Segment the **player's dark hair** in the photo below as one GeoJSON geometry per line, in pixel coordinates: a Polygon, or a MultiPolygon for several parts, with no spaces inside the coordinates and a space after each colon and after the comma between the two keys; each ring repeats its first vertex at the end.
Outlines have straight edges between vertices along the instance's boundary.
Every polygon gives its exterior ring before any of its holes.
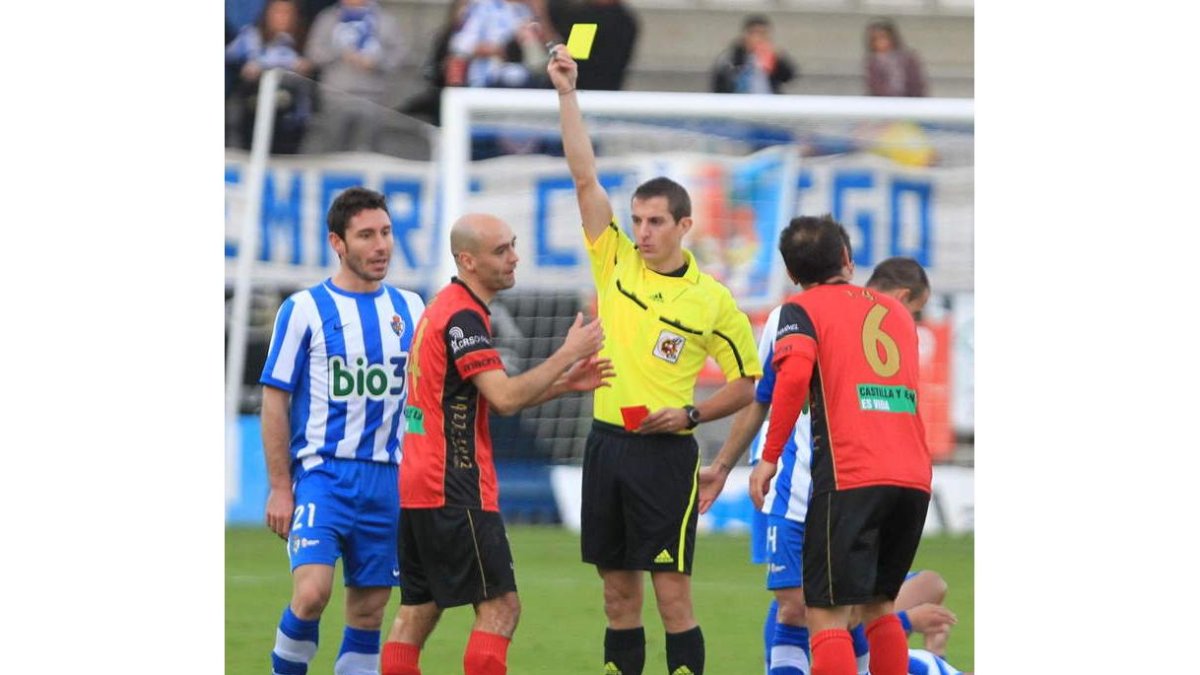
{"type": "Polygon", "coordinates": [[[380,209],[388,213],[386,198],[381,193],[362,187],[351,187],[340,193],[330,206],[327,216],[327,228],[344,241],[346,228],[349,221],[360,212],[365,210],[380,209]]]}
{"type": "Polygon", "coordinates": [[[743,31],[747,30],[751,28],[761,26],[766,27],[770,27],[771,23],[767,16],[760,14],[752,14],[745,17],[742,26],[743,31]]]}
{"type": "Polygon", "coordinates": [[[840,273],[843,269],[845,257],[849,254],[848,236],[844,228],[828,214],[819,217],[803,216],[793,218],[780,235],[779,249],[791,277],[799,284],[820,283],[840,273]]]}
{"type": "Polygon", "coordinates": [[[892,257],[881,262],[876,266],[866,286],[883,291],[888,291],[900,288],[908,289],[913,298],[918,298],[925,294],[930,288],[928,277],[924,269],[915,259],[906,257],[892,257]]]}
{"type": "Polygon", "coordinates": [[[691,201],[686,189],[678,183],[668,178],[660,176],[647,181],[638,186],[633,194],[632,199],[645,200],[656,197],[666,197],[669,212],[677,222],[683,218],[691,216],[691,201]]]}

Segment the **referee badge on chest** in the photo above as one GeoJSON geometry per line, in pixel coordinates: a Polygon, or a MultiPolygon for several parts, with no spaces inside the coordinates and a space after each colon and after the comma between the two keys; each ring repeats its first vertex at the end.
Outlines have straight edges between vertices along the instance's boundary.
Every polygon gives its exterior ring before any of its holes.
{"type": "Polygon", "coordinates": [[[662,330],[656,341],[656,344],[653,351],[654,356],[673,364],[677,362],[687,339],[668,330],[662,330]]]}

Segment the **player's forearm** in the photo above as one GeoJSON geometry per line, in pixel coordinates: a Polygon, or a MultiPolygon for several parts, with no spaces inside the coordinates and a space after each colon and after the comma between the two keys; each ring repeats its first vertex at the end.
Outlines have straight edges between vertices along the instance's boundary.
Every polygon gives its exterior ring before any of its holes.
{"type": "Polygon", "coordinates": [[[754,382],[752,377],[741,377],[728,382],[709,398],[695,406],[700,412],[700,422],[708,422],[725,417],[743,408],[753,400],[754,394],[754,382]]]}
{"type": "Polygon", "coordinates": [[[533,407],[562,395],[568,391],[567,387],[561,376],[556,379],[552,385],[539,395],[532,400],[526,407],[533,407]]]}
{"type": "Polygon", "coordinates": [[[758,401],[754,401],[736,413],[729,434],[711,464],[721,470],[723,474],[728,474],[738,462],[749,446],[768,414],[769,406],[758,401]]]}
{"type": "Polygon", "coordinates": [[[594,150],[583,119],[576,92],[573,89],[567,93],[559,92],[560,120],[564,152],[571,175],[576,184],[590,183],[598,180],[594,150]]]}
{"type": "Polygon", "coordinates": [[[599,182],[594,150],[584,124],[576,93],[572,91],[559,94],[561,123],[564,152],[575,187],[582,223],[589,241],[593,241],[600,236],[612,220],[613,215],[608,196],[599,182]]]}
{"type": "Polygon", "coordinates": [[[536,367],[507,380],[502,393],[496,401],[489,400],[496,412],[505,416],[513,414],[523,409],[552,398],[556,394],[550,391],[557,380],[570,366],[572,359],[560,349],[536,367]]]}
{"type": "Polygon", "coordinates": [[[289,416],[287,406],[287,393],[264,386],[263,406],[261,416],[261,434],[263,442],[264,456],[269,485],[271,489],[289,490],[291,485],[289,442],[289,416]]]}

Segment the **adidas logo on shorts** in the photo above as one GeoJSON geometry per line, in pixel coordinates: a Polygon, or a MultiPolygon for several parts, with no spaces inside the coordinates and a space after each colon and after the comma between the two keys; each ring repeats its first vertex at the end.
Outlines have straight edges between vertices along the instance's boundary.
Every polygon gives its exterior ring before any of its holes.
{"type": "Polygon", "coordinates": [[[665,548],[654,558],[653,562],[660,564],[671,564],[675,562],[671,556],[665,548]]]}

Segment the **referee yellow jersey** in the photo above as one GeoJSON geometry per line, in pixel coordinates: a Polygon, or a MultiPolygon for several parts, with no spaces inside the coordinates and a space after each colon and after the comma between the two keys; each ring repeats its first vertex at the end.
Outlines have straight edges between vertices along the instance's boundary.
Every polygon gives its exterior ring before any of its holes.
{"type": "Polygon", "coordinates": [[[710,276],[700,271],[691,252],[683,250],[688,269],[681,278],[663,275],[648,269],[628,236],[613,221],[595,241],[586,243],[598,296],[598,311],[605,334],[605,345],[600,354],[612,360],[615,372],[610,387],[597,388],[594,395],[594,416],[597,420],[623,427],[622,407],[645,405],[651,413],[663,407],[680,407],[692,403],[696,381],[708,355],[714,357],[727,381],[742,377],[760,378],[762,372],[749,320],[736,304],[729,290],[710,276]]]}

